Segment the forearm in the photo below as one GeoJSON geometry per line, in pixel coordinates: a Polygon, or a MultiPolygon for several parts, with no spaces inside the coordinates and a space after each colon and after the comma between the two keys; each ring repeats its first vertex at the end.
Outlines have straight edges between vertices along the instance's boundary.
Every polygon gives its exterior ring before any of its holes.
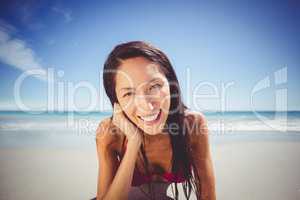
{"type": "Polygon", "coordinates": [[[127,144],[127,148],[116,174],[108,190],[108,191],[103,198],[103,200],[115,200],[128,199],[128,196],[131,185],[132,180],[136,161],[137,158],[140,145],[140,141],[134,140],[130,141],[130,139],[127,144]]]}

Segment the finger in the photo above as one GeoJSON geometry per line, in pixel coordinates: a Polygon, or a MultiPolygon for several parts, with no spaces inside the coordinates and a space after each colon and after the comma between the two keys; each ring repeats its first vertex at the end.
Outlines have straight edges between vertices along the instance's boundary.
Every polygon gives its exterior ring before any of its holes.
{"type": "Polygon", "coordinates": [[[117,119],[120,119],[121,118],[123,113],[121,108],[119,104],[118,103],[114,103],[114,114],[117,119]]]}
{"type": "Polygon", "coordinates": [[[125,116],[119,104],[118,103],[114,103],[114,111],[113,122],[120,130],[124,132],[127,137],[130,137],[135,134],[136,130],[137,131],[135,127],[128,120],[125,116]]]}
{"type": "Polygon", "coordinates": [[[122,111],[121,107],[120,107],[119,103],[114,103],[114,111],[116,114],[120,114],[122,111]]]}
{"type": "Polygon", "coordinates": [[[123,118],[122,116],[122,112],[120,107],[118,103],[114,103],[114,107],[113,122],[114,124],[123,131],[125,130],[123,130],[123,126],[124,120],[121,118],[123,118]]]}
{"type": "Polygon", "coordinates": [[[117,103],[114,103],[113,110],[113,121],[117,121],[116,120],[118,114],[117,109],[117,103]]]}
{"type": "Polygon", "coordinates": [[[113,123],[118,126],[118,119],[117,121],[118,117],[117,107],[116,103],[114,103],[113,110],[113,123]]]}

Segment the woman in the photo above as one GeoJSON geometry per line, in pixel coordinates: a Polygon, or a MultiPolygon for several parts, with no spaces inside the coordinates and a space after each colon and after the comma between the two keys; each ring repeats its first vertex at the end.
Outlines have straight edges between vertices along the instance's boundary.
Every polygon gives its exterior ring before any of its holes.
{"type": "Polygon", "coordinates": [[[209,146],[207,125],[203,114],[190,112],[182,102],[178,80],[169,59],[163,52],[147,43],[139,41],[135,41],[117,45],[109,55],[104,65],[103,80],[106,93],[109,98],[114,109],[113,116],[102,121],[97,130],[96,140],[99,164],[99,170],[97,194],[97,199],[172,199],[166,196],[166,189],[169,184],[175,185],[173,196],[178,200],[178,190],[177,183],[182,183],[184,195],[188,200],[192,190],[197,195],[197,199],[215,199],[215,182],[209,146]]]}

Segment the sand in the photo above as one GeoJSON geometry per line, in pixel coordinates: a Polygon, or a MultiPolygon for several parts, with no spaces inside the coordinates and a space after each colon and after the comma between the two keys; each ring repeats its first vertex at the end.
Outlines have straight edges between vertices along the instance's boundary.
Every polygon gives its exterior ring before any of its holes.
{"type": "Polygon", "coordinates": [[[90,150],[74,150],[62,149],[58,150],[52,149],[1,149],[0,154],[0,178],[1,184],[0,195],[0,199],[7,200],[23,199],[26,200],[42,199],[47,200],[54,199],[75,200],[92,198],[96,193],[97,169],[97,162],[94,151],[90,150]]]}
{"type": "MultiPolygon", "coordinates": [[[[299,140],[254,140],[242,139],[240,140],[228,140],[225,142],[212,142],[211,146],[216,178],[217,199],[226,200],[264,200],[268,199],[277,200],[300,200],[300,144],[299,140]]],[[[0,200],[11,200],[20,199],[27,200],[41,199],[45,200],[49,199],[80,200],[89,199],[95,197],[97,184],[97,170],[98,164],[96,154],[96,150],[93,145],[88,148],[75,148],[11,147],[0,148],[0,200]]],[[[167,194],[171,196],[171,191],[169,187],[167,194]]]]}

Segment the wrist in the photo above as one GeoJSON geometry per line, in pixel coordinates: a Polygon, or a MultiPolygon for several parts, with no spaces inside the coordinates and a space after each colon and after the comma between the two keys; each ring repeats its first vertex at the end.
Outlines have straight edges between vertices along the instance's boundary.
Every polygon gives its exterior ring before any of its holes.
{"type": "Polygon", "coordinates": [[[126,139],[128,139],[127,146],[131,146],[135,147],[139,149],[139,148],[142,143],[142,139],[140,135],[133,135],[129,138],[126,139]]]}

